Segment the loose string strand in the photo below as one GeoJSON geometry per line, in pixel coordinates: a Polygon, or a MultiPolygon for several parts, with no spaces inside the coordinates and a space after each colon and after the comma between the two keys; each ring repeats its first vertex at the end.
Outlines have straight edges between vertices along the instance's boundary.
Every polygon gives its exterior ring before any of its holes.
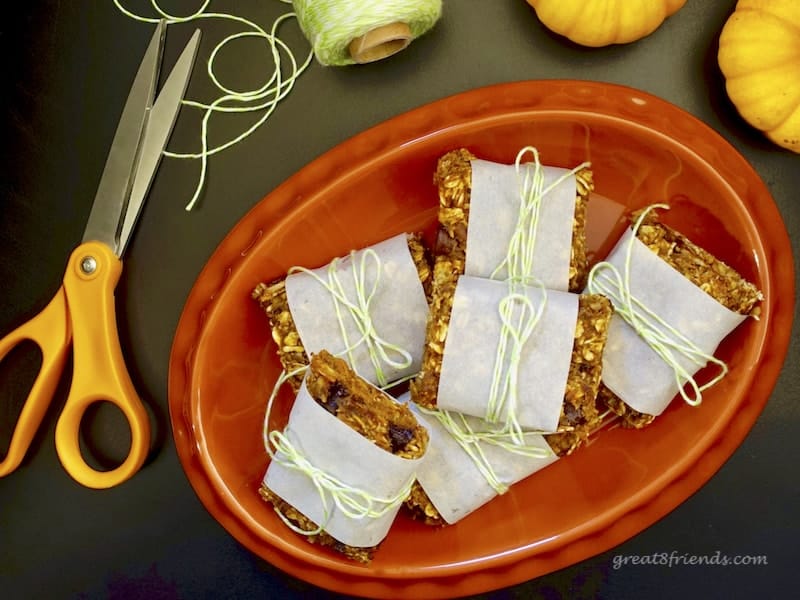
{"type": "MultiPolygon", "coordinates": [[[[275,19],[269,32],[250,20],[233,14],[206,11],[211,0],[205,0],[195,12],[186,16],[173,15],[164,10],[157,0],[151,0],[151,5],[159,17],[155,18],[139,15],[124,7],[120,0],[113,0],[116,7],[125,15],[140,22],[154,23],[164,18],[170,24],[185,23],[201,19],[223,19],[246,26],[250,31],[236,33],[225,38],[212,50],[207,67],[208,76],[222,95],[209,104],[185,99],[182,104],[205,111],[201,123],[200,152],[181,152],[165,151],[164,155],[172,158],[200,160],[200,171],[195,189],[185,209],[190,212],[199,200],[207,180],[208,158],[233,146],[251,135],[271,117],[280,101],[290,93],[296,81],[312,62],[313,50],[309,50],[304,60],[299,64],[289,46],[278,37],[278,29],[285,21],[298,18],[295,12],[286,13],[275,19]],[[235,91],[222,84],[214,69],[214,62],[220,51],[230,43],[248,37],[253,37],[265,40],[273,61],[274,72],[267,82],[254,90],[246,91],[235,91]],[[240,134],[214,147],[209,146],[209,121],[212,115],[218,113],[252,113],[265,111],[255,122],[240,134]],[[289,66],[283,59],[284,54],[289,66]]],[[[291,4],[291,0],[278,0],[285,4],[291,4]]]]}
{"type": "MultiPolygon", "coordinates": [[[[160,16],[156,18],[148,18],[134,13],[123,6],[119,0],[112,0],[117,8],[125,15],[137,21],[149,23],[158,23],[162,18],[175,23],[191,21],[204,13],[211,0],[204,0],[200,8],[193,14],[183,17],[167,14],[160,6],[156,0],[151,0],[151,6],[160,16]]],[[[283,2],[286,0],[279,0],[283,2]]]]}
{"type": "Polygon", "coordinates": [[[267,110],[266,114],[261,116],[257,122],[237,136],[204,152],[190,153],[165,152],[165,156],[176,158],[186,158],[195,159],[214,155],[242,141],[262,125],[274,111],[280,101],[290,93],[297,79],[294,75],[302,72],[309,64],[311,56],[307,57],[306,61],[299,65],[288,46],[277,37],[277,29],[282,22],[294,16],[287,14],[277,19],[268,35],[259,28],[259,32],[244,32],[227,37],[212,51],[208,64],[209,76],[218,88],[227,93],[210,104],[185,99],[184,104],[212,113],[243,113],[267,110]],[[223,46],[233,40],[248,37],[265,37],[269,40],[271,53],[276,64],[281,62],[280,51],[284,52],[289,60],[291,66],[289,70],[291,74],[286,80],[281,79],[282,75],[280,70],[274,71],[272,76],[262,87],[255,90],[241,92],[229,89],[220,82],[213,70],[213,65],[217,54],[223,46]],[[254,102],[263,99],[273,93],[275,97],[262,103],[249,106],[237,106],[225,105],[226,102],[254,102]]]}

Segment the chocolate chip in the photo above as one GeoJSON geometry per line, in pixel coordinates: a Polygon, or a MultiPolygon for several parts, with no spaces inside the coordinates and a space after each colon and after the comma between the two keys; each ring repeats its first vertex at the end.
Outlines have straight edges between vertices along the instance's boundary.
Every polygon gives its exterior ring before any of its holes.
{"type": "Polygon", "coordinates": [[[449,254],[454,248],[456,244],[455,240],[448,235],[442,228],[437,231],[437,238],[435,243],[435,247],[437,254],[449,254]]]}
{"type": "Polygon", "coordinates": [[[570,425],[576,425],[580,424],[585,423],[585,419],[581,411],[572,404],[568,402],[564,406],[564,413],[567,420],[570,425]]]}
{"type": "Polygon", "coordinates": [[[392,453],[396,453],[405,447],[412,438],[413,434],[412,430],[390,423],[388,429],[389,436],[391,445],[392,453]]]}
{"type": "Polygon", "coordinates": [[[339,406],[339,400],[340,400],[348,395],[346,388],[339,382],[333,382],[329,387],[326,400],[321,405],[332,414],[336,416],[339,406]]]}

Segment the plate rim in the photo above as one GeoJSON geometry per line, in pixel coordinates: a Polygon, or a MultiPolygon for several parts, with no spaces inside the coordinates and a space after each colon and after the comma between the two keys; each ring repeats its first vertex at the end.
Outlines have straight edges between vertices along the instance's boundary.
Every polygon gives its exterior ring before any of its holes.
{"type": "MultiPolygon", "coordinates": [[[[228,532],[256,554],[293,575],[317,585],[338,591],[362,590],[371,594],[397,592],[398,578],[376,577],[355,577],[339,571],[323,574],[303,572],[302,568],[307,562],[274,546],[265,551],[262,538],[254,539],[244,523],[228,509],[203,467],[192,431],[191,415],[186,412],[186,394],[191,384],[190,373],[196,347],[190,341],[201,335],[207,314],[217,306],[214,301],[228,279],[262,234],[244,231],[266,198],[279,198],[293,181],[303,178],[314,166],[346,155],[351,163],[355,157],[348,151],[367,136],[384,133],[385,151],[391,152],[431,131],[418,131],[431,125],[423,118],[427,112],[451,110],[447,128],[473,120],[477,113],[456,115],[452,111],[453,105],[472,106],[502,115],[523,110],[524,104],[512,104],[526,96],[525,92],[545,88],[600,90],[644,98],[706,130],[714,143],[743,164],[748,180],[761,187],[758,196],[770,199],[758,207],[762,211],[773,212],[783,224],[774,201],[760,176],[740,153],[714,130],[686,111],[647,92],[619,84],[573,80],[528,80],[485,86],[439,99],[387,120],[356,135],[322,154],[278,186],[252,207],[226,235],[207,261],[192,287],[181,314],[170,355],[168,395],[173,435],[184,472],[204,505],[228,532]],[[242,248],[242,240],[250,241],[242,248]]],[[[759,350],[757,363],[760,377],[753,377],[745,391],[750,392],[727,423],[728,429],[710,442],[710,447],[681,474],[614,521],[547,552],[549,558],[541,559],[535,551],[524,552],[513,560],[498,561],[471,573],[432,570],[424,576],[436,581],[436,585],[412,579],[405,584],[415,584],[415,591],[429,588],[435,596],[444,592],[477,593],[494,588],[498,577],[500,586],[511,585],[574,563],[606,550],[638,533],[675,508],[709,479],[741,443],[766,404],[782,367],[789,343],[791,327],[776,328],[775,305],[769,313],[771,334],[777,342],[759,350]],[[441,585],[456,575],[461,582],[454,591],[451,582],[441,585]],[[605,539],[600,544],[587,541],[598,536],[605,539]],[[494,572],[491,578],[474,576],[494,572]],[[521,564],[536,560],[536,566],[521,564]],[[769,367],[766,374],[761,372],[765,364],[769,367]]],[[[780,282],[794,299],[793,256],[784,225],[783,236],[771,236],[769,247],[786,246],[790,260],[768,265],[766,277],[777,290],[779,272],[791,274],[780,282]]],[[[793,314],[784,310],[776,315],[791,325],[793,314]]],[[[368,166],[369,160],[358,162],[363,167],[368,166]]],[[[674,140],[675,136],[656,130],[674,140]]],[[[443,129],[437,121],[436,132],[443,129]]],[[[584,110],[596,114],[604,111],[584,110]]]]}

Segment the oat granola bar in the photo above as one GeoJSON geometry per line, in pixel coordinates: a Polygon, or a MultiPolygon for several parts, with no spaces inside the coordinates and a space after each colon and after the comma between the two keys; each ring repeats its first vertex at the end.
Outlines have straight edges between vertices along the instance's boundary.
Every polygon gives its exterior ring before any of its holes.
{"type": "MultiPolygon", "coordinates": [[[[739,273],[704,249],[691,242],[687,237],[660,222],[656,213],[652,210],[645,217],[635,236],[659,257],[693,283],[731,311],[744,315],[757,316],[760,312],[759,302],[763,299],[762,294],[755,285],[745,280],[739,273]]],[[[608,408],[621,417],[624,426],[635,428],[643,428],[653,422],[655,416],[634,410],[629,406],[605,385],[601,384],[598,396],[598,403],[608,408]]],[[[634,213],[631,217],[631,221],[635,221],[641,213],[634,213]]]]}
{"type": "Polygon", "coordinates": [[[601,382],[602,368],[602,356],[607,338],[608,327],[613,311],[611,303],[606,297],[598,294],[587,294],[579,296],[579,308],[571,360],[562,410],[559,420],[559,432],[546,436],[548,443],[556,454],[563,456],[571,453],[587,439],[590,433],[600,425],[602,415],[598,408],[596,401],[601,382]]]}
{"type": "MultiPolygon", "coordinates": [[[[268,317],[273,339],[277,345],[277,353],[284,370],[288,373],[296,372],[309,364],[309,358],[299,334],[290,309],[285,284],[285,277],[268,283],[260,282],[251,293],[252,297],[264,311],[268,317]]],[[[408,247],[427,298],[429,293],[432,277],[428,254],[420,234],[407,234],[408,247]]],[[[289,378],[288,382],[294,391],[298,390],[303,378],[302,371],[289,378]]]]}
{"type": "MultiPolygon", "coordinates": [[[[428,431],[419,424],[407,406],[397,402],[355,374],[343,359],[336,358],[325,350],[311,356],[306,385],[312,398],[321,406],[359,434],[373,442],[376,446],[401,458],[416,459],[424,455],[428,442],[428,431]]],[[[344,544],[323,531],[306,537],[310,542],[329,547],[350,559],[364,563],[370,562],[377,547],[355,547],[344,544]]],[[[300,529],[311,532],[318,526],[296,509],[272,492],[265,484],[261,486],[260,495],[300,529]]]]}
{"type": "MultiPolygon", "coordinates": [[[[559,432],[544,437],[555,454],[562,456],[568,455],[588,439],[590,433],[600,426],[603,416],[596,402],[602,371],[602,356],[607,337],[607,328],[614,310],[610,302],[605,296],[597,294],[587,294],[579,297],[579,306],[570,365],[562,409],[559,421],[559,432]]],[[[416,481],[406,504],[413,517],[431,525],[445,525],[444,521],[420,484],[416,481]]]]}
{"type": "MultiPolygon", "coordinates": [[[[434,183],[438,188],[439,202],[438,217],[439,225],[435,254],[449,256],[453,266],[460,274],[464,272],[464,262],[466,254],[467,230],[469,225],[472,172],[470,161],[476,158],[469,150],[462,148],[447,153],[439,159],[434,176],[434,183]]],[[[588,271],[588,264],[585,231],[588,198],[590,193],[594,189],[593,174],[590,168],[584,167],[576,173],[576,183],[575,206],[572,231],[572,243],[569,270],[569,291],[577,292],[583,289],[588,271]]]]}
{"type": "MultiPolygon", "coordinates": [[[[440,205],[438,213],[439,225],[436,243],[430,297],[430,312],[426,330],[426,344],[423,354],[421,372],[411,385],[412,397],[418,404],[431,408],[435,407],[443,354],[454,294],[459,277],[465,272],[467,233],[469,219],[471,180],[471,160],[476,157],[464,148],[446,153],[439,159],[433,181],[438,189],[440,205]]],[[[591,169],[585,168],[576,173],[577,186],[569,274],[569,291],[577,292],[582,289],[588,272],[585,239],[586,208],[589,194],[594,188],[591,169]]]]}

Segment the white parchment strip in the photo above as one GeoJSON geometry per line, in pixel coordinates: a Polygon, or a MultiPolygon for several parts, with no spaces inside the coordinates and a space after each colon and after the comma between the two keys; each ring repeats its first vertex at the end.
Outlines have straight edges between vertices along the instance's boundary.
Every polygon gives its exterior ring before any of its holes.
{"type": "MultiPolygon", "coordinates": [[[[382,368],[388,382],[419,371],[424,343],[428,306],[416,267],[410,254],[405,233],[371,246],[380,258],[380,273],[375,260],[368,258],[365,290],[370,291],[378,277],[378,287],[371,304],[370,314],[375,331],[382,339],[403,349],[412,355],[412,363],[403,370],[383,362],[382,368]]],[[[311,354],[324,349],[350,362],[349,354],[341,354],[347,346],[342,337],[340,321],[337,315],[333,295],[308,273],[298,272],[286,277],[287,298],[296,327],[306,351],[311,354]]],[[[352,255],[339,260],[336,270],[348,299],[355,303],[357,297],[352,264],[360,265],[365,250],[360,250],[352,255]]],[[[380,382],[366,345],[362,343],[352,353],[354,358],[352,368],[364,378],[373,383],[380,382]]],[[[362,337],[355,321],[346,307],[339,307],[349,344],[353,344],[362,337]]],[[[324,280],[328,282],[328,266],[312,270],[324,280]]],[[[402,358],[397,352],[389,351],[390,359],[400,362],[402,358]]]]}
{"type": "MultiPolygon", "coordinates": [[[[498,494],[480,471],[474,461],[436,418],[416,411],[419,419],[429,431],[430,439],[426,459],[417,472],[417,479],[438,512],[447,523],[453,524],[493,499],[498,494]]],[[[498,481],[510,486],[554,462],[558,458],[549,447],[542,435],[528,432],[525,436],[526,445],[543,449],[550,455],[542,458],[516,454],[490,443],[478,442],[498,481]]],[[[477,418],[467,417],[470,426],[476,432],[489,430],[489,425],[477,418]]]]}
{"type": "MultiPolygon", "coordinates": [[[[516,229],[521,202],[521,184],[514,165],[506,165],[480,160],[472,160],[472,180],[465,269],[465,274],[480,277],[490,277],[499,264],[505,259],[510,241],[516,229]]],[[[568,289],[571,246],[576,193],[575,175],[571,175],[542,198],[540,217],[534,245],[533,273],[547,288],[564,291],[568,289]]],[[[545,187],[566,173],[568,169],[544,166],[545,187]]],[[[495,278],[503,279],[507,278],[507,271],[504,267],[495,278]]],[[[532,165],[524,165],[531,170],[532,165]]]]}
{"type": "MultiPolygon", "coordinates": [[[[309,394],[304,381],[293,406],[284,434],[298,451],[317,468],[357,489],[363,490],[376,497],[391,498],[397,495],[413,478],[424,458],[413,460],[402,458],[385,451],[353,430],[316,403],[309,394]]],[[[302,472],[285,467],[276,460],[271,460],[263,480],[267,487],[342,543],[356,547],[371,547],[379,543],[387,534],[401,503],[380,518],[365,517],[358,519],[347,516],[328,498],[330,515],[327,521],[321,497],[309,476],[302,472]]],[[[286,456],[279,452],[277,458],[286,456]]]]}
{"type": "MultiPolygon", "coordinates": [[[[633,231],[629,228],[606,260],[624,274],[627,247],[633,241],[631,265],[630,286],[632,295],[670,325],[689,339],[708,355],[712,355],[721,341],[747,317],[726,308],[664,261],[634,236],[633,231]]],[[[627,404],[636,410],[651,415],[660,415],[679,391],[673,369],[658,356],[619,315],[615,314],[611,322],[603,359],[603,382],[627,404]]],[[[675,353],[678,362],[693,374],[701,368],[681,354],[675,353]]]]}
{"type": "MultiPolygon", "coordinates": [[[[465,276],[461,276],[456,287],[447,338],[444,349],[437,404],[440,409],[453,410],[485,419],[502,325],[499,310],[500,301],[508,294],[509,288],[506,282],[465,276]]],[[[556,430],[565,393],[578,310],[578,295],[547,289],[547,299],[541,319],[523,348],[519,370],[517,419],[523,428],[551,432],[556,430]]],[[[536,307],[541,304],[541,290],[527,287],[526,294],[536,307]]]]}

